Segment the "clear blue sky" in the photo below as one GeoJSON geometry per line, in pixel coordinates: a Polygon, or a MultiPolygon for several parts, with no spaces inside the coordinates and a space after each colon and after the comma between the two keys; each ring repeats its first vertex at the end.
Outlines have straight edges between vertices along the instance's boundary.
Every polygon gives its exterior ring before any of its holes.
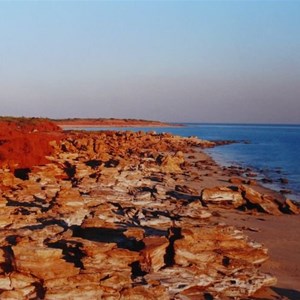
{"type": "Polygon", "coordinates": [[[0,3],[0,115],[63,117],[110,117],[155,119],[163,121],[300,123],[300,1],[102,1],[9,1],[0,3]]]}

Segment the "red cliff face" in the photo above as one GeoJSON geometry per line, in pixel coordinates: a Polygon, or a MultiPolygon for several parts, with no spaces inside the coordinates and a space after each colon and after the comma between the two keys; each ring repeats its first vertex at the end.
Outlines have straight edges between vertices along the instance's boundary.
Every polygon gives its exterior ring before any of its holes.
{"type": "Polygon", "coordinates": [[[51,140],[59,140],[62,138],[63,134],[59,127],[55,124],[46,120],[36,119],[21,119],[6,119],[0,120],[0,166],[3,167],[7,166],[12,169],[21,168],[28,168],[34,165],[44,164],[48,162],[45,156],[52,154],[52,148],[49,143],[51,140]]]}

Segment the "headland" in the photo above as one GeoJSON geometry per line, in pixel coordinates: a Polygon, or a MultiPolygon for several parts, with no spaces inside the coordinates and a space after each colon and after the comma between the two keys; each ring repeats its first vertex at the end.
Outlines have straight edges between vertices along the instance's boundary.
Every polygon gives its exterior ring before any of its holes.
{"type": "Polygon", "coordinates": [[[64,129],[75,128],[82,128],[105,127],[175,127],[184,126],[181,124],[176,124],[157,121],[146,120],[128,119],[122,119],[108,118],[110,119],[102,118],[74,118],[70,119],[63,119],[51,120],[59,126],[64,129]]]}
{"type": "Polygon", "coordinates": [[[0,299],[233,299],[298,299],[300,294],[299,241],[300,222],[298,205],[275,192],[259,185],[255,180],[242,177],[243,170],[219,166],[213,159],[203,152],[203,148],[216,147],[218,143],[192,138],[184,138],[167,134],[107,131],[96,132],[64,131],[48,120],[30,119],[0,121],[0,224],[1,228],[0,251],[0,299]]]}

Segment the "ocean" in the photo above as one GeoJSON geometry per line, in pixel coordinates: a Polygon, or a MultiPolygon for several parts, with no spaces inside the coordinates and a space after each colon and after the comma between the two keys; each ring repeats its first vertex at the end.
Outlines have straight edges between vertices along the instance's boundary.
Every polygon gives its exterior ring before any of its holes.
{"type": "MultiPolygon", "coordinates": [[[[284,196],[300,202],[300,125],[270,125],[228,124],[210,124],[186,123],[184,127],[146,128],[109,128],[109,130],[154,131],[158,133],[167,132],[184,137],[193,136],[208,140],[234,140],[239,142],[204,150],[209,154],[220,164],[226,166],[240,166],[244,168],[251,168],[257,175],[256,179],[269,178],[272,182],[262,184],[266,186],[279,191],[284,189],[292,191],[284,196]]],[[[103,130],[103,128],[90,128],[87,130],[103,130]]]]}

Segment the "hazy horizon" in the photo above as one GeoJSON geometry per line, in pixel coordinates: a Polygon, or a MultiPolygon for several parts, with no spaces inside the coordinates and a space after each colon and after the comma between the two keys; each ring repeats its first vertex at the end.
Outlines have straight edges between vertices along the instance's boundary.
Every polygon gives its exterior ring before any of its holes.
{"type": "Polygon", "coordinates": [[[101,1],[71,1],[15,2],[0,2],[0,116],[13,116],[63,118],[120,118],[157,120],[169,122],[291,124],[300,124],[300,2],[294,1],[130,1],[115,2],[101,1]]]}

